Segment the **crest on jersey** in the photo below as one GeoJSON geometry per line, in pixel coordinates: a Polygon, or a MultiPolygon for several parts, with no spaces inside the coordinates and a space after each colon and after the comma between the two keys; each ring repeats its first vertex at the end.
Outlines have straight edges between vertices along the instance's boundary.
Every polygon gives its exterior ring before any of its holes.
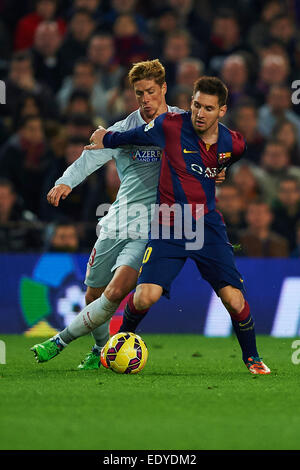
{"type": "Polygon", "coordinates": [[[231,152],[225,152],[221,153],[218,153],[218,162],[219,164],[222,163],[230,158],[231,158],[231,152]]]}
{"type": "Polygon", "coordinates": [[[146,132],[152,128],[154,127],[154,120],[151,121],[145,126],[144,131],[146,132]]]}

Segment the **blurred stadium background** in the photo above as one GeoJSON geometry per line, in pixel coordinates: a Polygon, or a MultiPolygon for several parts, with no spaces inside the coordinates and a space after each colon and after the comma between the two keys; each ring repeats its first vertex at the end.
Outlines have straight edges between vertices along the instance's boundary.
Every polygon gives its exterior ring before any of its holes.
{"type": "MultiPolygon", "coordinates": [[[[238,267],[245,277],[247,296],[256,320],[257,333],[288,337],[299,336],[300,298],[300,112],[296,81],[300,79],[300,5],[298,1],[228,0],[153,0],[149,2],[141,0],[0,0],[0,216],[0,261],[2,269],[0,319],[0,333],[23,333],[40,336],[65,326],[84,305],[84,277],[87,260],[96,238],[96,209],[99,204],[114,202],[119,186],[119,179],[112,161],[79,186],[55,209],[47,204],[46,194],[66,168],[79,157],[93,130],[100,124],[107,126],[131,113],[137,107],[134,94],[125,78],[131,64],[140,60],[159,58],[166,68],[168,88],[167,103],[189,110],[193,81],[202,74],[218,75],[229,87],[229,110],[223,123],[245,135],[248,146],[247,156],[229,172],[226,182],[217,190],[218,206],[227,224],[230,241],[239,248],[236,252],[238,267]]],[[[188,262],[173,287],[171,301],[161,300],[141,325],[140,332],[175,332],[200,333],[210,336],[229,336],[230,320],[208,285],[201,280],[192,263],[188,262]],[[223,323],[217,320],[224,315],[223,323]]],[[[117,329],[122,313],[122,304],[111,324],[111,332],[117,329]]]]}

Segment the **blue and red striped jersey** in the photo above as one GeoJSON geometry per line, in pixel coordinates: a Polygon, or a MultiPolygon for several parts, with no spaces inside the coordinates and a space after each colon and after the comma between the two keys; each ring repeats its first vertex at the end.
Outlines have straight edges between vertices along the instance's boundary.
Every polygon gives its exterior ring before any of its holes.
{"type": "Polygon", "coordinates": [[[103,139],[104,147],[113,148],[129,144],[157,145],[164,149],[160,173],[157,203],[171,206],[175,203],[191,205],[193,215],[196,219],[196,204],[204,204],[204,215],[214,210],[216,206],[215,189],[215,178],[219,172],[241,158],[246,148],[245,140],[239,132],[234,131],[219,123],[218,141],[211,145],[206,144],[195,131],[191,119],[191,112],[180,113],[172,113],[168,112],[161,115],[146,125],[124,132],[108,132],[103,139]]]}

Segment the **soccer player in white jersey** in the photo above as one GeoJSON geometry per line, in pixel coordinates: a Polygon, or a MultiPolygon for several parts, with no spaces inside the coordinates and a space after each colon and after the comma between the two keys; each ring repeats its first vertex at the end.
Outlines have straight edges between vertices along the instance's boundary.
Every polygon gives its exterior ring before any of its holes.
{"type": "MultiPolygon", "coordinates": [[[[87,286],[86,297],[86,306],[71,323],[68,327],[58,334],[41,344],[37,344],[32,348],[39,362],[44,362],[54,357],[68,344],[74,339],[92,332],[95,339],[95,346],[78,367],[85,370],[98,368],[101,349],[109,338],[109,321],[123,299],[135,288],[139,271],[148,237],[148,230],[151,219],[151,205],[155,203],[162,150],[154,146],[148,147],[134,146],[125,148],[97,150],[97,130],[91,137],[92,143],[56,182],[54,187],[49,192],[47,198],[52,205],[58,206],[60,199],[65,199],[75,186],[79,184],[89,175],[98,169],[111,159],[115,160],[121,183],[117,197],[105,217],[101,218],[101,230],[88,262],[85,282],[87,286]],[[142,204],[146,211],[138,211],[138,204],[142,204]],[[142,228],[142,232],[138,234],[138,228],[142,228]]],[[[168,106],[165,100],[167,88],[164,68],[158,59],[136,63],[129,72],[129,80],[134,89],[139,108],[122,121],[116,123],[108,130],[117,131],[125,131],[150,122],[162,113],[168,112],[183,112],[177,108],[168,106]]],[[[222,182],[225,173],[221,173],[216,181],[222,182]]]]}

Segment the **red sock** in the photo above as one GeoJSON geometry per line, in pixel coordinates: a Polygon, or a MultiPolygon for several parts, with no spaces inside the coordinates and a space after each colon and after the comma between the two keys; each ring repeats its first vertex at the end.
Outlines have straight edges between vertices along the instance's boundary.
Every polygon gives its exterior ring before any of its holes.
{"type": "Polygon", "coordinates": [[[137,310],[135,306],[133,301],[134,293],[131,293],[130,298],[129,296],[128,303],[127,301],[130,311],[134,314],[138,314],[142,315],[146,313],[150,309],[141,310],[137,310]]]}
{"type": "Polygon", "coordinates": [[[234,330],[242,350],[242,356],[245,363],[247,363],[249,356],[257,357],[259,356],[256,345],[256,338],[253,318],[251,316],[250,312],[250,308],[248,303],[245,299],[245,304],[243,310],[238,314],[230,314],[234,330]]]}
{"type": "Polygon", "coordinates": [[[246,319],[249,316],[250,312],[250,307],[247,301],[245,300],[244,308],[242,310],[239,314],[236,314],[230,313],[231,318],[234,320],[238,321],[242,321],[246,319]]]}
{"type": "Polygon", "coordinates": [[[135,332],[137,327],[144,317],[148,311],[150,309],[142,310],[137,310],[134,305],[133,300],[134,294],[132,293],[129,297],[126,305],[124,310],[123,321],[121,326],[119,330],[119,332],[135,332]]]}

